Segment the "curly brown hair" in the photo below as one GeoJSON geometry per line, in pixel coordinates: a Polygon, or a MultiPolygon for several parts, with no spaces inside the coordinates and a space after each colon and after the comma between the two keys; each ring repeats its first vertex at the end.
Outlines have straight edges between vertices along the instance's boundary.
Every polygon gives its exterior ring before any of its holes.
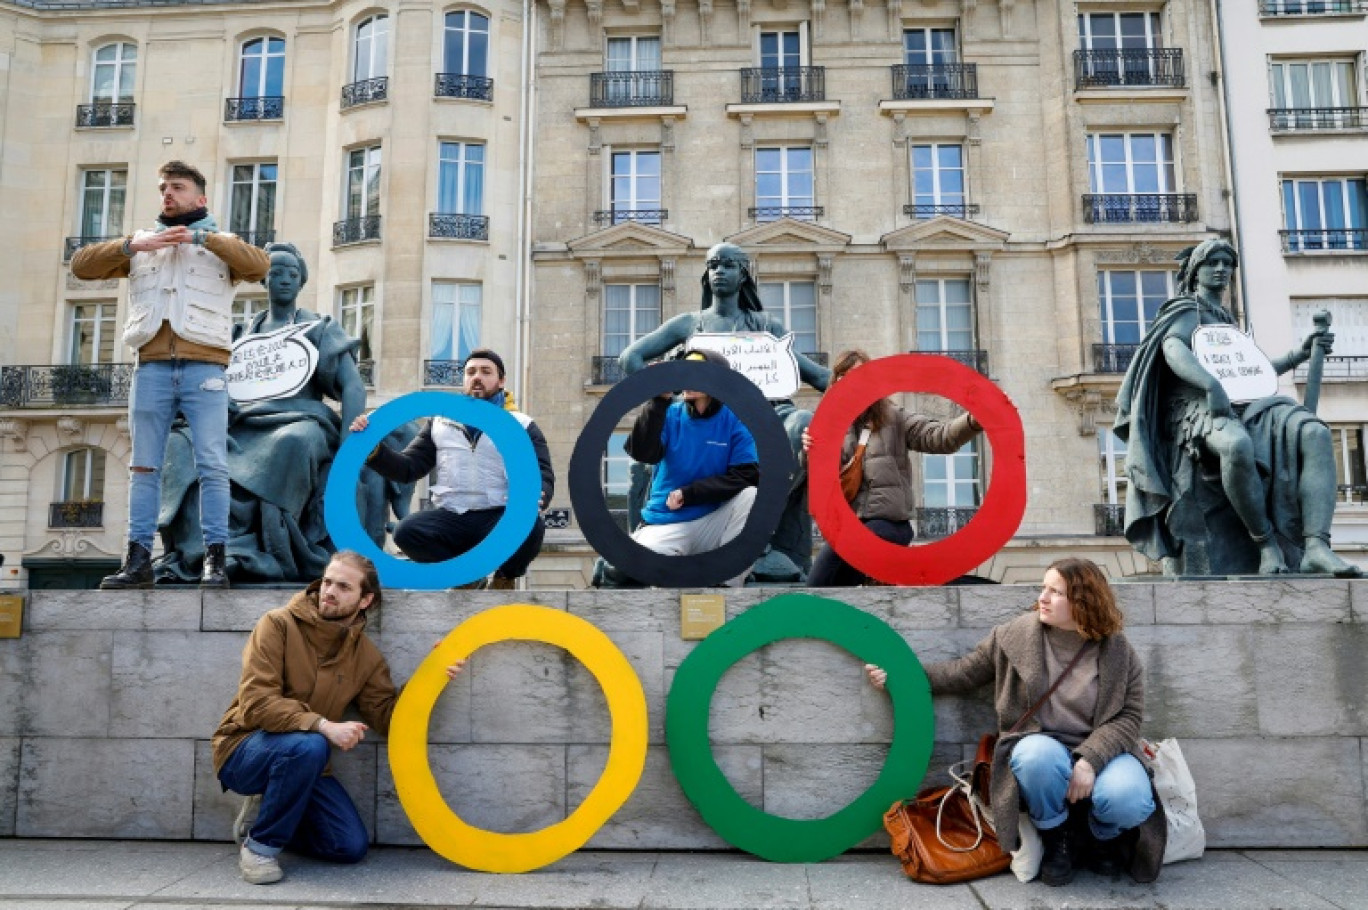
{"type": "Polygon", "coordinates": [[[1124,617],[1117,603],[1112,589],[1103,571],[1095,563],[1083,558],[1070,557],[1054,561],[1046,570],[1054,569],[1064,580],[1073,618],[1082,637],[1088,640],[1099,640],[1122,631],[1124,624],[1124,617]]]}
{"type": "MultiPolygon", "coordinates": [[[[855,422],[855,426],[867,426],[876,433],[887,423],[892,420],[892,406],[887,398],[880,398],[870,405],[855,422]]],[[[837,381],[854,368],[871,361],[870,356],[863,349],[849,349],[838,354],[831,369],[831,383],[837,381]]]]}

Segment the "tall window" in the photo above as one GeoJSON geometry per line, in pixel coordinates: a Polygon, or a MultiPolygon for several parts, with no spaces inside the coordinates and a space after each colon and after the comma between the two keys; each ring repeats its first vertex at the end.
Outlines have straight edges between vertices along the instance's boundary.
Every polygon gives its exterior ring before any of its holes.
{"type": "Polygon", "coordinates": [[[923,455],[923,505],[929,508],[973,508],[979,505],[979,455],[976,440],[965,444],[961,449],[950,455],[923,455]]]}
{"type": "Polygon", "coordinates": [[[1127,483],[1126,464],[1127,446],[1112,431],[1110,427],[1098,426],[1096,436],[1098,443],[1100,464],[1101,496],[1100,502],[1109,505],[1124,504],[1127,483]]]}
{"type": "Polygon", "coordinates": [[[344,205],[344,216],[346,220],[378,215],[381,161],[381,146],[374,146],[369,148],[353,149],[348,153],[344,205]]]}
{"type": "Polygon", "coordinates": [[[607,38],[605,69],[609,72],[656,72],[661,70],[661,53],[660,38],[656,36],[625,36],[607,38]]]}
{"type": "Polygon", "coordinates": [[[351,337],[360,339],[361,344],[357,354],[358,361],[373,361],[374,289],[373,284],[340,289],[338,300],[339,317],[343,331],[351,337]]]}
{"type": "Polygon", "coordinates": [[[803,89],[802,70],[804,57],[802,32],[796,31],[760,31],[758,48],[761,73],[761,97],[775,100],[801,97],[803,89]]]}
{"type": "Polygon", "coordinates": [[[1287,236],[1287,249],[1291,252],[1337,250],[1365,250],[1368,246],[1368,196],[1365,192],[1365,179],[1307,177],[1303,178],[1287,178],[1282,181],[1283,205],[1287,236]]]}
{"type": "Polygon", "coordinates": [[[918,350],[931,352],[944,351],[971,351],[976,349],[974,335],[970,283],[967,278],[917,279],[916,287],[918,350]]]}
{"type": "Polygon", "coordinates": [[[1331,430],[1336,466],[1336,478],[1340,501],[1360,503],[1368,502],[1368,468],[1365,464],[1365,434],[1363,425],[1333,425],[1331,430]]]}
{"type": "Polygon", "coordinates": [[[489,19],[480,13],[469,11],[456,11],[445,14],[444,68],[446,73],[482,77],[487,75],[489,47],[489,19]]]}
{"type": "Polygon", "coordinates": [[[84,238],[96,238],[115,237],[122,233],[127,176],[126,170],[87,170],[82,173],[82,184],[80,236],[84,238]]]}
{"type": "Polygon", "coordinates": [[[817,351],[816,289],[814,281],[793,281],[789,282],[765,282],[758,285],[759,295],[766,310],[772,312],[795,337],[793,350],[798,353],[811,354],[817,351]]]}
{"type": "Polygon", "coordinates": [[[604,288],[604,313],[602,355],[610,357],[616,356],[641,337],[660,326],[660,290],[657,284],[606,284],[604,288]]]}
{"type": "Polygon", "coordinates": [[[814,217],[815,193],[813,150],[809,147],[781,147],[777,148],[757,148],[755,153],[756,169],[756,204],[758,221],[770,221],[786,216],[809,220],[814,217]]]}
{"type": "Polygon", "coordinates": [[[1354,60],[1282,60],[1270,64],[1270,77],[1273,107],[1277,109],[1330,108],[1358,107],[1359,101],[1354,76],[1354,60]]]}
{"type": "Polygon", "coordinates": [[[1176,192],[1174,154],[1172,136],[1165,133],[1126,133],[1104,134],[1087,134],[1087,144],[1091,191],[1097,194],[1167,194],[1176,192]]]}
{"type": "Polygon", "coordinates": [[[116,337],[115,304],[110,302],[97,303],[85,303],[73,305],[70,310],[70,340],[68,363],[85,365],[113,363],[116,337]]]}
{"type": "Polygon", "coordinates": [[[1174,295],[1173,272],[1146,270],[1098,270],[1097,279],[1103,344],[1138,344],[1164,302],[1174,295]]]}
{"type": "Polygon", "coordinates": [[[257,314],[265,311],[268,307],[268,300],[263,296],[248,296],[244,297],[236,297],[232,302],[232,318],[235,325],[241,325],[245,328],[257,314]]]}
{"type": "Polygon", "coordinates": [[[283,96],[283,81],[285,54],[285,40],[277,37],[262,37],[245,42],[241,47],[239,77],[239,95],[243,98],[276,97],[283,96]]]}
{"type": "Polygon", "coordinates": [[[448,281],[434,281],[432,287],[432,324],[430,354],[432,360],[463,362],[472,351],[480,347],[482,308],[482,288],[480,284],[448,281]]]}
{"type": "Polygon", "coordinates": [[[233,165],[231,173],[231,191],[229,231],[243,236],[251,242],[260,245],[273,239],[278,167],[274,162],[257,163],[233,165]]]}
{"type": "Polygon", "coordinates": [[[441,142],[439,151],[438,212],[446,214],[479,215],[483,213],[483,196],[485,147],[480,144],[457,142],[441,142]]]}
{"type": "Polygon", "coordinates": [[[91,501],[103,501],[105,470],[105,452],[95,448],[79,448],[63,454],[59,487],[60,502],[91,501]]]}
{"type": "Polygon", "coordinates": [[[611,156],[610,203],[614,223],[624,220],[633,220],[655,224],[660,224],[661,194],[661,157],[659,151],[630,150],[626,151],[614,151],[611,156]],[[639,217],[629,214],[637,212],[646,213],[639,217]]]}
{"type": "Polygon", "coordinates": [[[927,144],[911,146],[912,191],[914,217],[928,218],[938,214],[948,214],[963,218],[967,214],[963,152],[961,144],[927,144]]]}
{"type": "Polygon", "coordinates": [[[126,103],[133,101],[137,55],[137,46],[130,43],[115,43],[100,47],[95,51],[92,71],[91,102],[102,102],[126,103]]]}
{"type": "Polygon", "coordinates": [[[601,464],[601,482],[607,506],[617,522],[626,530],[628,522],[629,499],[633,461],[626,453],[624,447],[629,434],[620,432],[611,434],[601,464]]]}
{"type": "Polygon", "coordinates": [[[906,78],[906,95],[910,98],[940,97],[940,93],[952,86],[952,75],[945,70],[947,66],[958,62],[956,35],[954,28],[910,28],[903,31],[903,60],[907,67],[906,78]]]}
{"type": "Polygon", "coordinates": [[[1155,12],[1082,13],[1078,17],[1080,45],[1083,50],[1098,51],[1129,49],[1155,49],[1163,46],[1159,14],[1155,12]]]}
{"type": "Polygon", "coordinates": [[[357,25],[354,35],[352,82],[357,82],[385,76],[387,71],[388,16],[380,15],[365,19],[357,25]]]}
{"type": "Polygon", "coordinates": [[[1322,310],[1330,311],[1332,319],[1332,329],[1335,337],[1333,356],[1368,358],[1368,297],[1336,297],[1293,300],[1291,304],[1294,338],[1303,338],[1312,331],[1314,314],[1322,310]]]}

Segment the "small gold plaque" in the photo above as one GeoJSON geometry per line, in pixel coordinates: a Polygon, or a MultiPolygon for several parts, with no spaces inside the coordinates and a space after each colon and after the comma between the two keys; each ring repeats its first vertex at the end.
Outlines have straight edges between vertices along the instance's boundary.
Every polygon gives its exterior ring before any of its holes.
{"type": "Polygon", "coordinates": [[[23,595],[0,595],[0,638],[20,638],[22,629],[23,595]]]}
{"type": "Polygon", "coordinates": [[[681,599],[681,638],[685,640],[701,640],[725,623],[725,597],[721,594],[682,594],[681,599]]]}

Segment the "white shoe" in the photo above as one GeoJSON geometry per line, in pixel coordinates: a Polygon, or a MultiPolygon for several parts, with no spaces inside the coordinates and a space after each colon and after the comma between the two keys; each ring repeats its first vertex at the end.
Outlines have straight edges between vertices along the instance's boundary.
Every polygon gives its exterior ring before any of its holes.
{"type": "Polygon", "coordinates": [[[284,874],[275,856],[266,856],[257,853],[244,844],[240,849],[239,865],[242,877],[247,882],[253,884],[268,884],[280,881],[284,874]]]}
{"type": "Polygon", "coordinates": [[[235,819],[233,827],[233,837],[237,845],[241,847],[247,838],[249,831],[257,816],[262,798],[261,794],[248,795],[244,800],[235,819]]]}

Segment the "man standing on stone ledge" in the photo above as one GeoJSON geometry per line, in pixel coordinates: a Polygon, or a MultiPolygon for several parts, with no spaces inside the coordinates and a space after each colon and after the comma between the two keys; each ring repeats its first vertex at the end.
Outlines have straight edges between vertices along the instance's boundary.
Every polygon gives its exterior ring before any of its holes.
{"type": "Polygon", "coordinates": [[[130,277],[128,317],[122,340],[138,356],[129,398],[132,449],[127,554],[119,572],[103,579],[101,589],[150,588],[154,582],[151,555],[160,502],[160,477],[170,425],[178,412],[184,415],[192,431],[199,484],[201,526],[205,547],[201,586],[228,588],[225,561],[230,496],[227,457],[228,394],[225,373],[230,357],[234,285],[241,281],[261,281],[271,265],[265,252],[228,233],[219,233],[214,218],[207,212],[206,177],[191,165],[173,160],[160,167],[158,186],[162,208],[154,229],[78,249],[71,262],[71,274],[86,281],[130,277]]]}
{"type": "MultiPolygon", "coordinates": [[[[401,551],[417,563],[443,562],[469,551],[486,537],[502,518],[508,499],[510,482],[502,456],[487,435],[477,428],[437,417],[400,453],[381,443],[370,455],[365,463],[382,477],[402,483],[413,483],[436,468],[436,478],[429,488],[434,508],[407,515],[395,528],[392,539],[401,551]]],[[[541,490],[540,507],[543,511],[553,496],[555,479],[547,441],[534,420],[516,409],[505,387],[505,369],[501,357],[490,349],[477,349],[468,356],[463,367],[463,393],[508,410],[527,431],[539,462],[541,490]]],[[[474,586],[511,590],[540,551],[546,528],[543,517],[539,514],[527,539],[489,579],[474,586]]],[[[360,415],[351,424],[352,433],[368,427],[368,416],[360,415]]],[[[515,482],[530,483],[532,478],[518,478],[515,482]]]]}
{"type": "MultiPolygon", "coordinates": [[[[361,742],[370,728],[386,736],[398,695],[385,659],[365,633],[367,611],[380,608],[382,595],[374,564],[353,551],[334,554],[321,579],[293,597],[286,607],[267,612],[258,622],[243,652],[241,679],[237,694],[211,740],[214,767],[223,788],[248,796],[233,826],[242,878],[252,884],[279,882],[283,875],[277,856],[284,848],[329,861],[355,864],[368,851],[369,835],[353,802],[328,767],[332,746],[347,752],[361,742]],[[342,721],[343,713],[354,702],[363,721],[342,721]]],[[[447,668],[448,678],[454,678],[464,664],[464,660],[447,668]]]]}

